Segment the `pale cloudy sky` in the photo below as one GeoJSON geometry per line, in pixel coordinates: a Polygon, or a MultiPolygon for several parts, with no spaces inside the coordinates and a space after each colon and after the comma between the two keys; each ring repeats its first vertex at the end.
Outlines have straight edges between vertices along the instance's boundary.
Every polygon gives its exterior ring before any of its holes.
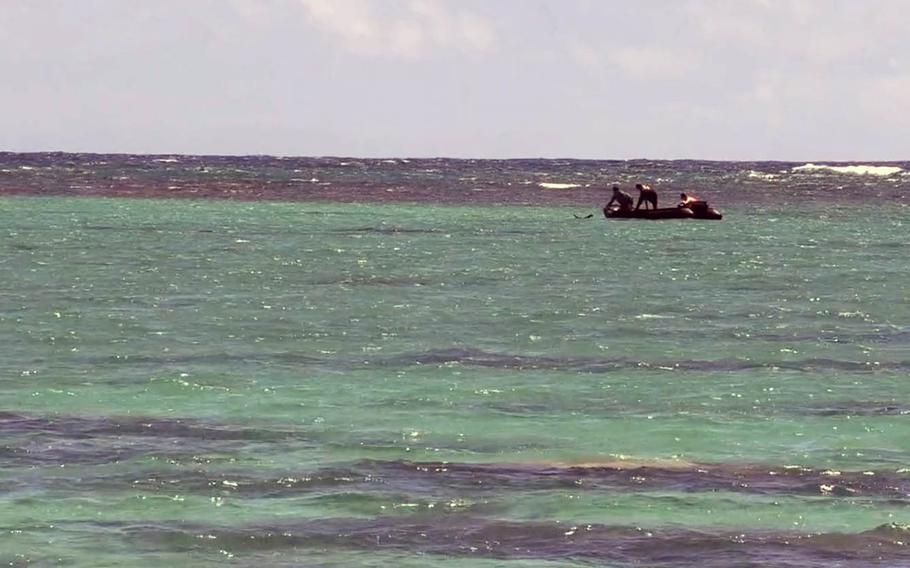
{"type": "Polygon", "coordinates": [[[383,156],[659,158],[834,160],[910,159],[910,0],[0,0],[0,150],[383,156]]]}

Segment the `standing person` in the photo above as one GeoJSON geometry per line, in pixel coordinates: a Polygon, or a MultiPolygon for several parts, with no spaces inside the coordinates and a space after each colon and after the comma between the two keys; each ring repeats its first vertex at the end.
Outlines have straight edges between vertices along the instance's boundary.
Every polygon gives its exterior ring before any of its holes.
{"type": "Polygon", "coordinates": [[[651,204],[653,209],[657,209],[658,205],[658,199],[656,191],[649,186],[639,183],[635,186],[639,191],[639,198],[635,209],[638,210],[641,206],[643,202],[651,204]]]}
{"type": "Polygon", "coordinates": [[[616,184],[612,187],[613,194],[611,199],[604,207],[605,214],[609,209],[611,205],[615,202],[619,205],[619,210],[624,212],[631,211],[634,200],[629,194],[622,191],[620,189],[616,184]]]}

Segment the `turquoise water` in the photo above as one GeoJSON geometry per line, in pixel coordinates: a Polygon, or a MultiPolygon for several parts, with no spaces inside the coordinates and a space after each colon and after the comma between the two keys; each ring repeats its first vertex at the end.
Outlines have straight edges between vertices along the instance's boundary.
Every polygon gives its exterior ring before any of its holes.
{"type": "MultiPolygon", "coordinates": [[[[0,198],[0,338],[4,350],[0,364],[0,561],[18,564],[120,565],[255,563],[333,565],[570,565],[598,560],[668,564],[723,562],[715,542],[685,558],[600,554],[621,527],[662,535],[756,535],[751,560],[761,562],[769,540],[821,533],[880,534],[910,523],[910,284],[906,207],[807,204],[786,209],[728,209],[722,222],[646,222],[572,218],[581,208],[25,198],[0,198]],[[574,548],[563,541],[585,523],[605,528],[595,546],[574,548]],[[541,543],[500,547],[526,534],[541,543]]],[[[810,546],[793,550],[793,566],[831,559],[810,546]]],[[[846,561],[865,561],[866,543],[835,546],[846,561]]],[[[903,547],[883,552],[885,566],[909,561],[903,547]]]]}

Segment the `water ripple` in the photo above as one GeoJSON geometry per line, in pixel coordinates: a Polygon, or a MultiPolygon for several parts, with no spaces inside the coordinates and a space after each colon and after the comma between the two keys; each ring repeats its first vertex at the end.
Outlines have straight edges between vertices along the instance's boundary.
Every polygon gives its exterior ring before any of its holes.
{"type": "Polygon", "coordinates": [[[718,531],[674,528],[646,529],[640,527],[593,524],[574,525],[554,522],[519,522],[488,519],[469,515],[449,514],[420,517],[386,517],[368,520],[330,519],[313,522],[291,522],[230,528],[199,525],[136,525],[119,527],[120,533],[143,544],[170,550],[229,550],[233,553],[275,551],[293,552],[297,549],[328,548],[386,551],[399,550],[411,553],[502,559],[584,560],[634,565],[710,566],[753,565],[829,568],[832,561],[894,566],[910,561],[910,529],[896,525],[885,525],[861,533],[819,533],[756,531],[718,531]]]}

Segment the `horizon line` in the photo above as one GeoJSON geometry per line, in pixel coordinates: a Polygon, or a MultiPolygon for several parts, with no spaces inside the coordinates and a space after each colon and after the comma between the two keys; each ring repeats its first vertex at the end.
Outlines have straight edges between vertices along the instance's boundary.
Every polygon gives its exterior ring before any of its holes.
{"type": "Polygon", "coordinates": [[[464,161],[561,161],[632,162],[642,161],[653,162],[707,162],[730,163],[793,163],[816,164],[886,164],[909,163],[910,159],[853,159],[847,160],[835,159],[753,159],[683,158],[656,158],[650,157],[622,158],[560,157],[537,156],[491,157],[470,157],[438,155],[434,156],[398,156],[394,155],[374,156],[365,156],[334,154],[326,154],[322,155],[257,153],[206,153],[165,152],[89,151],[57,150],[0,150],[0,154],[16,154],[20,155],[39,154],[87,155],[108,156],[138,156],[161,157],[169,156],[225,158],[249,158],[253,157],[283,159],[323,159],[384,160],[441,160],[464,161]]]}

